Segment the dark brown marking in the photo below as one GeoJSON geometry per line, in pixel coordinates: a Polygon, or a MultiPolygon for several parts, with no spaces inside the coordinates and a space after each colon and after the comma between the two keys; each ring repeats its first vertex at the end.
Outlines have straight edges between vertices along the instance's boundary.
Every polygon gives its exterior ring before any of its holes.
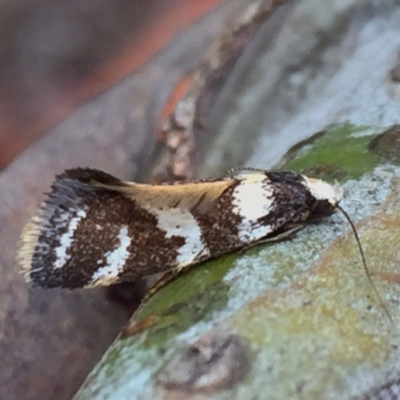
{"type": "Polygon", "coordinates": [[[176,236],[167,239],[164,231],[157,228],[157,220],[155,216],[139,207],[130,199],[118,192],[96,188],[68,178],[60,178],[53,184],[51,193],[43,206],[49,222],[44,222],[46,228],[40,236],[33,256],[31,278],[34,283],[49,287],[61,286],[71,288],[82,287],[91,283],[94,272],[106,265],[106,252],[111,251],[119,246],[118,234],[123,225],[128,226],[128,234],[131,238],[131,243],[128,250],[131,254],[126,261],[124,269],[116,281],[130,281],[138,277],[162,271],[175,265],[179,248],[185,243],[185,238],[176,236]],[[70,221],[80,209],[86,209],[86,217],[82,218],[74,232],[73,241],[67,253],[70,257],[62,267],[55,269],[56,255],[55,250],[60,244],[60,238],[68,229],[70,221]],[[68,221],[62,220],[62,213],[68,213],[68,221]],[[96,225],[101,226],[101,230],[96,229],[96,225]]]}
{"type": "Polygon", "coordinates": [[[88,168],[75,168],[66,170],[61,174],[56,177],[56,179],[61,180],[66,179],[70,179],[78,181],[82,183],[91,184],[98,184],[118,186],[126,186],[125,182],[109,174],[102,171],[88,168]]]}
{"type": "Polygon", "coordinates": [[[202,240],[208,248],[212,257],[222,254],[241,246],[241,243],[238,236],[238,227],[242,219],[243,218],[233,212],[232,196],[233,192],[240,183],[239,181],[225,191],[214,206],[205,214],[200,214],[194,213],[194,215],[202,233],[202,240]]]}
{"type": "Polygon", "coordinates": [[[318,218],[331,214],[331,209],[327,210],[326,207],[318,207],[320,202],[315,199],[304,184],[304,180],[302,176],[298,174],[290,172],[267,172],[266,174],[269,180],[266,184],[273,189],[273,203],[272,205],[273,211],[259,219],[261,224],[271,225],[273,232],[271,236],[275,234],[280,234],[285,230],[289,229],[293,226],[303,223],[312,217],[315,217],[314,212],[318,213],[318,218]],[[326,214],[320,214],[323,208],[326,214]]]}
{"type": "MultiPolygon", "coordinates": [[[[254,222],[254,226],[264,225],[271,226],[271,234],[266,237],[272,237],[292,228],[297,225],[305,222],[316,207],[318,203],[307,188],[303,185],[304,181],[301,175],[289,172],[272,172],[266,174],[266,178],[263,184],[266,194],[272,191],[272,200],[271,211],[254,222]]],[[[204,215],[195,215],[198,223],[202,231],[202,238],[208,247],[212,257],[249,245],[251,243],[243,243],[239,238],[239,233],[238,229],[243,218],[233,211],[233,192],[240,183],[239,181],[226,190],[215,205],[204,215]]],[[[255,241],[263,240],[265,238],[259,238],[255,241]]],[[[202,257],[199,261],[203,259],[208,257],[202,257]]]]}

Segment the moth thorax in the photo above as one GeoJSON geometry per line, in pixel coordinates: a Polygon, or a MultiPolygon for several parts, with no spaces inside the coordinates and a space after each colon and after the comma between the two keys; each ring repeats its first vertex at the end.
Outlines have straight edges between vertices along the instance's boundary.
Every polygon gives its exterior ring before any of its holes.
{"type": "Polygon", "coordinates": [[[342,200],[343,196],[343,190],[341,186],[337,184],[332,185],[328,183],[318,179],[309,178],[305,176],[303,176],[305,182],[304,184],[308,189],[313,197],[318,201],[327,201],[334,209],[341,200],[342,200]]]}

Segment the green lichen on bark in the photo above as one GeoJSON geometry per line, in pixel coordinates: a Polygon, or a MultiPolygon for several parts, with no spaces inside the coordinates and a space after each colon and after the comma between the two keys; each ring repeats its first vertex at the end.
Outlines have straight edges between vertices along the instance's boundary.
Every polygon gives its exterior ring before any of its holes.
{"type": "Polygon", "coordinates": [[[178,334],[185,331],[196,323],[200,321],[209,319],[214,312],[225,308],[228,300],[229,285],[223,281],[223,277],[233,264],[235,256],[229,255],[215,262],[204,263],[171,282],[148,300],[145,305],[138,310],[134,316],[134,320],[140,320],[150,315],[154,315],[161,316],[160,321],[156,326],[150,328],[143,345],[148,346],[154,346],[161,345],[178,334]]]}
{"type": "Polygon", "coordinates": [[[380,156],[368,149],[371,139],[370,132],[367,127],[358,127],[349,123],[338,126],[333,126],[325,131],[320,132],[311,138],[303,141],[292,148],[287,154],[282,163],[284,169],[292,170],[323,179],[331,179],[342,180],[352,178],[359,178],[365,173],[369,171],[380,162],[380,156]]]}
{"type": "Polygon", "coordinates": [[[191,343],[211,332],[237,334],[251,351],[251,370],[244,379],[223,390],[214,389],[207,393],[196,393],[204,398],[277,399],[296,399],[349,398],[357,387],[356,395],[368,389],[370,382],[383,382],[390,371],[400,371],[396,344],[400,338],[396,325],[400,319],[398,304],[400,299],[397,246],[400,240],[400,184],[400,169],[373,143],[384,142],[389,131],[346,124],[330,128],[290,152],[286,164],[278,167],[339,180],[344,187],[345,197],[342,204],[356,223],[375,284],[394,320],[392,326],[381,308],[363,272],[357,247],[347,223],[337,214],[317,224],[309,225],[288,241],[253,248],[245,253],[225,256],[204,264],[181,276],[161,290],[131,317],[137,323],[155,315],[154,322],[137,330],[133,335],[117,340],[85,382],[75,399],[98,399],[185,398],[187,387],[173,388],[156,383],[166,364],[191,343]]]}

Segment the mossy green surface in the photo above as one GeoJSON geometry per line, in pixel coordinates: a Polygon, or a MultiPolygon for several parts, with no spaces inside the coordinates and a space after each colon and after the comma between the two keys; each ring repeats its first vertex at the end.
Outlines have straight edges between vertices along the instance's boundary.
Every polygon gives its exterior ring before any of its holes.
{"type": "Polygon", "coordinates": [[[228,255],[217,261],[211,261],[198,266],[187,273],[183,273],[170,283],[152,296],[134,315],[134,319],[139,321],[144,318],[150,315],[160,317],[159,322],[150,328],[143,345],[150,346],[161,345],[171,338],[184,331],[197,322],[203,320],[207,320],[212,313],[225,307],[228,299],[229,286],[222,279],[226,272],[232,267],[235,257],[234,255],[228,255]]]}
{"type": "Polygon", "coordinates": [[[287,154],[280,166],[281,169],[296,171],[307,175],[329,180],[343,180],[351,178],[357,179],[380,163],[381,157],[377,154],[369,150],[369,145],[372,139],[371,134],[371,129],[367,127],[358,127],[351,124],[345,124],[338,126],[333,126],[300,143],[292,148],[287,154]]]}

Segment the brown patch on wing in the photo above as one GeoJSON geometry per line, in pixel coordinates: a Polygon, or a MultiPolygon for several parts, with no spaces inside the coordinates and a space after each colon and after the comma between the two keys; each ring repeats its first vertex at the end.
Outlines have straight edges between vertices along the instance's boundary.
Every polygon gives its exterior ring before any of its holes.
{"type": "MultiPolygon", "coordinates": [[[[92,276],[98,269],[106,265],[105,253],[110,250],[110,245],[114,250],[119,244],[114,243],[122,226],[127,226],[131,242],[127,249],[130,254],[126,260],[122,270],[115,279],[115,283],[132,281],[139,277],[163,271],[175,266],[179,249],[185,242],[185,238],[178,236],[166,237],[166,231],[157,228],[157,220],[155,216],[139,207],[131,200],[118,193],[106,191],[102,191],[95,199],[87,213],[87,217],[81,221],[74,236],[74,241],[71,251],[72,256],[62,270],[69,268],[70,276],[79,274],[85,280],[85,286],[90,286],[92,282],[92,276]],[[104,228],[100,231],[95,229],[96,225],[104,228]]],[[[96,284],[102,284],[101,280],[96,284]]],[[[111,284],[108,280],[105,284],[111,284]]]]}
{"type": "Polygon", "coordinates": [[[243,245],[239,239],[238,232],[238,228],[242,219],[241,216],[233,212],[232,195],[235,188],[240,182],[236,181],[236,184],[230,186],[221,196],[213,209],[208,214],[200,214],[194,213],[196,220],[200,227],[202,232],[202,241],[205,243],[213,257],[230,251],[236,248],[242,247],[243,245]]]}
{"type": "MultiPolygon", "coordinates": [[[[31,276],[33,282],[49,287],[54,287],[58,286],[70,288],[75,288],[87,286],[91,283],[94,272],[107,264],[106,253],[115,249],[119,246],[118,234],[123,225],[128,226],[128,233],[131,237],[130,224],[140,223],[145,226],[154,223],[153,216],[139,213],[133,202],[118,193],[107,191],[95,190],[97,191],[86,191],[85,196],[80,199],[84,202],[80,205],[86,209],[86,216],[80,220],[74,232],[72,243],[66,251],[69,258],[61,268],[54,268],[57,258],[54,248],[58,245],[56,237],[49,237],[45,230],[39,237],[39,243],[47,242],[51,251],[43,257],[40,253],[34,255],[31,276]]],[[[58,216],[56,211],[49,221],[50,226],[56,225],[55,220],[58,216]]],[[[69,220],[66,224],[66,230],[69,225],[69,220]]],[[[140,275],[139,271],[136,275],[140,275]]]]}
{"type": "MultiPolygon", "coordinates": [[[[128,233],[132,239],[130,246],[128,248],[130,255],[126,261],[124,268],[120,276],[120,281],[131,281],[135,279],[139,276],[145,276],[167,271],[172,268],[176,267],[176,261],[180,248],[185,244],[186,238],[182,236],[177,236],[166,237],[167,232],[161,229],[157,228],[157,222],[149,224],[138,223],[129,225],[128,233]]],[[[156,220],[155,216],[148,214],[150,216],[156,220]]]]}
{"type": "Polygon", "coordinates": [[[43,206],[42,222],[37,225],[38,239],[32,258],[30,277],[35,284],[46,287],[58,287],[75,288],[91,286],[93,282],[93,275],[98,269],[107,265],[107,253],[120,247],[118,236],[122,227],[126,226],[131,242],[127,249],[130,254],[126,260],[122,271],[116,276],[114,281],[101,279],[95,285],[101,285],[135,280],[135,278],[166,270],[175,266],[179,249],[185,242],[185,237],[175,236],[167,238],[164,230],[157,228],[157,218],[139,206],[126,196],[116,191],[99,189],[77,182],[77,177],[65,176],[54,183],[51,192],[43,206]],[[67,259],[61,267],[55,268],[57,257],[56,250],[60,245],[60,238],[69,228],[70,222],[79,210],[85,210],[86,215],[80,219],[71,239],[71,244],[66,250],[67,259]]]}
{"type": "Polygon", "coordinates": [[[259,219],[260,223],[271,225],[274,230],[285,228],[286,225],[291,226],[295,224],[304,223],[310,215],[311,211],[315,209],[317,202],[308,189],[303,183],[304,179],[301,175],[292,172],[279,171],[275,172],[267,172],[267,176],[270,182],[269,184],[273,186],[274,200],[273,207],[275,211],[259,219]]]}
{"type": "Polygon", "coordinates": [[[100,170],[88,168],[77,167],[77,168],[68,169],[64,171],[60,174],[56,176],[56,181],[60,181],[69,179],[77,181],[81,183],[87,184],[91,184],[95,185],[97,183],[101,184],[116,185],[123,185],[124,183],[120,179],[115,177],[112,175],[100,170]]]}

